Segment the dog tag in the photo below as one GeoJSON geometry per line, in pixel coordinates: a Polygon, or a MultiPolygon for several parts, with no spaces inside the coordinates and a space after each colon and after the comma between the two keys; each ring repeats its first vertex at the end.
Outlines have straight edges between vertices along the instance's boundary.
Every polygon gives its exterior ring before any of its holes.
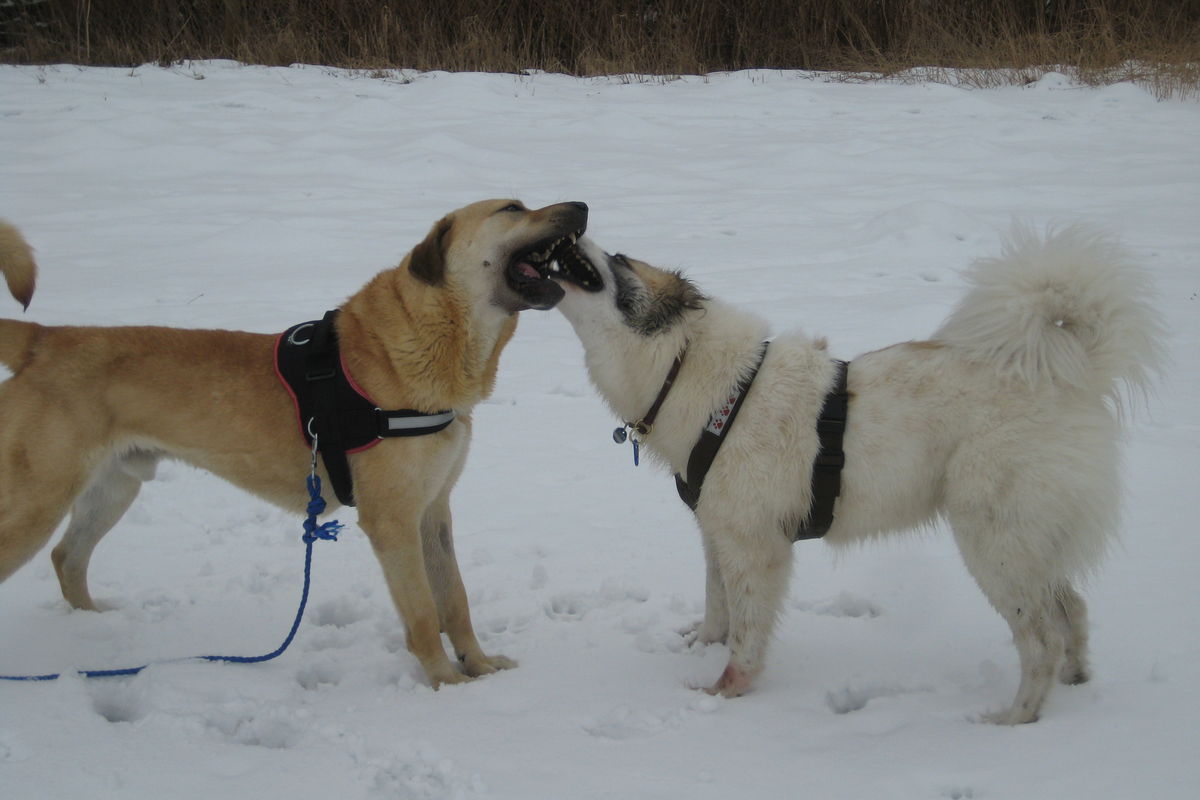
{"type": "Polygon", "coordinates": [[[646,430],[639,422],[631,427],[629,439],[632,442],[634,467],[639,466],[640,456],[640,442],[643,440],[646,430]]]}
{"type": "Polygon", "coordinates": [[[615,429],[612,435],[613,441],[618,444],[623,444],[627,439],[628,434],[624,426],[615,429]]]}

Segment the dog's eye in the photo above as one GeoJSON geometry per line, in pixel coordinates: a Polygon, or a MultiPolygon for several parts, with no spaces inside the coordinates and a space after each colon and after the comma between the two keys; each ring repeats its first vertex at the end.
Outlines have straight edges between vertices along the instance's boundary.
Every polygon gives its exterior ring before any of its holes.
{"type": "Polygon", "coordinates": [[[525,208],[521,205],[517,203],[510,203],[510,204],[500,209],[501,212],[520,212],[525,211],[525,208]]]}
{"type": "Polygon", "coordinates": [[[628,268],[632,268],[626,256],[622,255],[624,254],[617,253],[610,258],[619,265],[628,268]]]}

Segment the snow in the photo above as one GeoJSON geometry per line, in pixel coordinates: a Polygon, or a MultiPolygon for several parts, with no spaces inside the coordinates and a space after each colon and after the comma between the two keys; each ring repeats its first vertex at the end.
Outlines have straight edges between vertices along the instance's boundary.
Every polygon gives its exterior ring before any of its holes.
{"type": "MultiPolygon", "coordinates": [[[[972,91],[938,84],[838,83],[807,73],[745,72],[673,80],[430,73],[361,74],[313,67],[263,68],[205,61],[171,68],[0,67],[0,215],[20,226],[37,249],[43,273],[27,318],[47,324],[164,324],[276,332],[331,308],[412,247],[443,212],[486,196],[518,196],[531,205],[582,199],[592,207],[589,233],[605,247],[685,271],[707,292],[757,309],[774,324],[827,335],[839,358],[932,332],[961,292],[958,269],[996,249],[1013,218],[1040,225],[1081,220],[1116,234],[1157,279],[1174,362],[1159,390],[1130,426],[1125,540],[1087,590],[1093,626],[1093,682],[1055,689],[1038,724],[1007,729],[974,722],[977,713],[1009,703],[1019,674],[1007,629],[969,579],[944,529],[836,555],[819,543],[798,543],[792,589],[763,677],[750,696],[728,701],[701,693],[725,665],[720,645],[689,652],[674,633],[702,615],[704,579],[698,535],[668,476],[639,466],[609,438],[615,423],[588,385],[575,335],[557,312],[527,313],[503,358],[495,396],[478,410],[472,456],[454,497],[456,546],[484,648],[519,659],[519,669],[434,692],[422,680],[365,537],[352,523],[338,543],[316,543],[311,607],[289,652],[261,666],[162,663],[132,678],[0,684],[0,798],[687,798],[1184,798],[1200,787],[1200,626],[1195,498],[1200,455],[1200,104],[1159,101],[1132,83],[1085,89],[1056,74],[1024,87],[972,91]]],[[[195,469],[170,463],[95,555],[92,594],[115,608],[102,614],[67,610],[45,551],[0,587],[0,674],[124,666],[192,654],[264,654],[283,639],[299,598],[302,570],[301,515],[272,508],[195,469]]]]}

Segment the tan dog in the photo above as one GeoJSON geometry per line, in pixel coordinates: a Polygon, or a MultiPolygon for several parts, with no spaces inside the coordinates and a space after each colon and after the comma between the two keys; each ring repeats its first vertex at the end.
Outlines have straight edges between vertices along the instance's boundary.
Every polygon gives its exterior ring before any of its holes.
{"type": "MultiPolygon", "coordinates": [[[[297,430],[292,401],[273,371],[274,335],[218,330],[189,330],[160,327],[54,327],[0,319],[0,358],[15,374],[0,386],[0,580],[5,580],[41,548],[70,510],[71,522],[52,556],[64,596],[74,608],[95,609],[85,578],[93,547],[127,510],[161,458],[176,458],[207,470],[282,507],[302,512],[308,502],[303,479],[311,453],[297,430]]],[[[553,247],[580,234],[586,226],[587,206],[568,202],[532,211],[510,199],[473,203],[444,217],[398,266],[380,273],[341,307],[337,329],[346,371],[382,408],[456,411],[456,421],[437,434],[388,440],[349,457],[361,525],[373,545],[407,633],[407,643],[435,688],[516,665],[507,657],[485,655],[476,639],[452,544],[449,496],[467,456],[472,408],[491,393],[501,351],[516,330],[516,311],[553,307],[563,290],[546,277],[553,247]],[[439,632],[449,635],[462,671],[447,658],[439,632]]],[[[15,228],[0,222],[0,267],[14,297],[27,306],[33,294],[36,269],[32,252],[15,228]]]]}

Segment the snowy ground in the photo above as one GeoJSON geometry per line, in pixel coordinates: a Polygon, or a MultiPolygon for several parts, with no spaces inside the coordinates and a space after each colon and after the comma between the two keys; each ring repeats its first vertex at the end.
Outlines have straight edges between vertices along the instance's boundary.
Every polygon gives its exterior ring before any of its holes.
{"type": "MultiPolygon", "coordinates": [[[[930,333],[960,293],[959,267],[992,252],[1013,217],[1039,223],[1085,220],[1118,234],[1158,278],[1175,363],[1158,395],[1131,428],[1125,542],[1087,591],[1093,620],[1094,682],[1054,692],[1039,723],[1011,730],[972,722],[972,714],[1010,702],[1018,673],[1007,629],[966,575],[944,531],[835,556],[819,543],[800,544],[789,602],[758,690],[739,700],[713,699],[689,687],[713,681],[725,662],[722,647],[687,652],[673,633],[701,615],[704,571],[697,533],[668,476],[638,467],[608,438],[614,423],[588,386],[575,337],[558,313],[526,314],[503,360],[495,397],[479,410],[473,455],[455,496],[457,544],[477,626],[487,648],[519,659],[520,669],[436,692],[424,685],[365,539],[353,524],[338,543],[317,543],[312,604],[291,651],[259,667],[190,663],[156,666],[131,679],[0,685],[0,797],[6,798],[709,798],[1047,798],[1192,798],[1200,785],[1200,613],[1196,492],[1200,460],[1200,105],[1157,101],[1133,84],[1086,90],[1053,75],[1032,86],[974,92],[945,86],[827,83],[808,75],[751,72],[665,82],[436,74],[375,78],[317,68],[269,69],[204,62],[174,69],[0,68],[0,215],[21,226],[38,250],[43,273],[28,318],[42,323],[147,323],[273,331],[321,314],[408,250],[443,212],[482,197],[515,195],[534,205],[581,199],[592,205],[590,232],[602,245],[687,271],[707,292],[757,308],[776,325],[826,334],[839,357],[930,333]]],[[[300,515],[269,507],[183,465],[167,465],[92,561],[93,593],[117,608],[102,614],[67,611],[45,552],[0,587],[0,674],[120,666],[197,653],[266,653],[283,638],[300,594],[300,515]]]]}

